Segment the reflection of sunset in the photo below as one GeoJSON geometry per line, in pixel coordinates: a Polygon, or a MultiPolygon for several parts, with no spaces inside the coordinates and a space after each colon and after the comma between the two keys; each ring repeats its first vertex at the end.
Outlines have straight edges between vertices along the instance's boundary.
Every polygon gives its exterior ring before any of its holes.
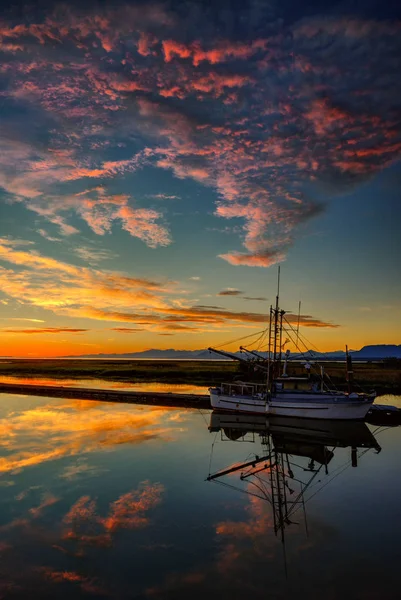
{"type": "Polygon", "coordinates": [[[107,516],[102,516],[97,513],[97,502],[89,496],[83,496],[75,502],[63,519],[63,527],[62,538],[65,542],[70,541],[78,542],[79,546],[91,546],[106,547],[111,544],[113,534],[120,529],[137,529],[145,527],[150,524],[149,512],[161,503],[164,486],[159,483],[152,483],[148,481],[144,481],[135,489],[122,495],[110,504],[107,516]]]}
{"type": "Polygon", "coordinates": [[[221,522],[216,525],[216,534],[228,537],[226,539],[251,540],[255,545],[258,540],[263,541],[268,532],[273,526],[273,521],[270,512],[270,505],[263,500],[252,495],[249,500],[249,505],[246,510],[249,516],[249,520],[239,521],[225,521],[221,522]]]}
{"type": "Polygon", "coordinates": [[[0,419],[0,447],[3,451],[0,460],[0,474],[37,465],[47,461],[54,460],[67,456],[78,456],[110,448],[122,444],[138,444],[155,439],[170,440],[173,436],[173,422],[180,420],[185,411],[167,409],[113,405],[88,401],[73,401],[63,403],[45,404],[22,410],[14,410],[0,419]]]}
{"type": "Polygon", "coordinates": [[[179,590],[182,597],[186,597],[192,593],[195,585],[207,596],[210,590],[209,583],[218,580],[222,586],[231,587],[236,580],[241,588],[254,577],[250,571],[255,565],[265,561],[270,557],[274,543],[273,530],[273,521],[271,515],[271,508],[268,503],[257,497],[249,496],[249,503],[245,506],[246,516],[243,520],[233,521],[221,521],[215,525],[215,530],[218,537],[218,552],[212,565],[195,565],[193,570],[168,576],[164,583],[157,587],[148,588],[147,594],[158,598],[170,597],[171,592],[179,590]]]}
{"type": "MultiPolygon", "coordinates": [[[[15,534],[18,530],[18,537],[13,539],[13,545],[6,542],[0,542],[0,552],[4,565],[10,557],[10,551],[21,550],[21,539],[24,546],[27,537],[32,537],[35,541],[35,548],[39,550],[37,559],[31,559],[25,571],[25,576],[35,579],[39,574],[39,578],[57,584],[68,583],[78,585],[84,592],[98,594],[108,594],[97,578],[90,577],[70,568],[64,570],[40,565],[40,551],[43,547],[54,552],[78,558],[85,556],[85,549],[90,546],[95,546],[103,552],[111,546],[117,531],[123,529],[133,530],[145,528],[151,524],[152,511],[163,502],[164,485],[143,480],[138,487],[120,495],[116,500],[110,502],[105,517],[97,512],[97,501],[88,496],[83,496],[74,503],[66,514],[55,522],[51,530],[43,529],[43,517],[46,517],[45,510],[60,500],[48,494],[44,496],[40,505],[29,510],[25,517],[16,518],[0,528],[1,533],[6,536],[15,534]]],[[[6,586],[12,586],[22,578],[11,562],[8,571],[9,580],[6,586]]],[[[3,589],[0,583],[0,597],[3,589]]]]}
{"type": "Polygon", "coordinates": [[[27,385],[70,387],[85,388],[108,389],[126,391],[141,391],[190,394],[207,394],[208,387],[188,384],[176,384],[156,382],[139,382],[113,381],[98,379],[64,379],[45,377],[26,377],[8,376],[0,375],[0,383],[17,383],[27,385]]]}

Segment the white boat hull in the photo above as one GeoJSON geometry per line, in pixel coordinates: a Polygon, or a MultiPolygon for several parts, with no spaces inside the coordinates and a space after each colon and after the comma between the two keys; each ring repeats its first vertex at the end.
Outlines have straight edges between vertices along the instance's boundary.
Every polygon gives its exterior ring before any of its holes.
{"type": "Polygon", "coordinates": [[[237,396],[222,394],[219,388],[210,388],[211,405],[213,409],[222,410],[228,410],[241,413],[260,414],[275,416],[283,416],[312,419],[363,420],[374,401],[374,397],[350,398],[344,394],[323,394],[279,393],[268,401],[254,396],[237,396]]]}
{"type": "Polygon", "coordinates": [[[267,414],[266,401],[257,397],[252,396],[237,396],[221,394],[219,388],[210,388],[210,394],[211,404],[212,408],[220,410],[227,410],[244,413],[257,414],[267,414]]]}

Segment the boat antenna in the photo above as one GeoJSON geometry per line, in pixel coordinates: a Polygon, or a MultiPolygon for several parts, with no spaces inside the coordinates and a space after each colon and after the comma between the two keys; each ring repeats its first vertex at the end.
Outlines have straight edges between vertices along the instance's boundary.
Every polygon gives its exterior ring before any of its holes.
{"type": "Polygon", "coordinates": [[[348,350],[348,346],[346,344],[346,379],[348,386],[348,393],[351,394],[352,390],[353,378],[353,374],[352,357],[348,350]]]}
{"type": "Polygon", "coordinates": [[[296,348],[298,348],[299,334],[300,319],[301,307],[301,300],[299,301],[298,312],[298,317],[296,335],[296,348]]]}
{"type": "Polygon", "coordinates": [[[278,273],[277,288],[276,305],[276,309],[278,312],[279,305],[279,301],[280,283],[280,266],[278,266],[278,273]]]}

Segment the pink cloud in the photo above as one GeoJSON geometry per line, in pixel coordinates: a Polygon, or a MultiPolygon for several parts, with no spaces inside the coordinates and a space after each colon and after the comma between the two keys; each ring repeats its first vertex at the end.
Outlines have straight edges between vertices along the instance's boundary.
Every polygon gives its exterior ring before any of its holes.
{"type": "Polygon", "coordinates": [[[246,59],[261,50],[264,50],[267,42],[263,39],[255,40],[247,44],[242,42],[236,43],[228,41],[221,41],[214,47],[207,50],[203,49],[200,42],[196,41],[188,45],[178,42],[172,39],[163,40],[162,44],[165,61],[170,62],[176,57],[183,59],[191,58],[194,66],[198,66],[203,61],[213,64],[217,64],[232,59],[246,59]]]}
{"type": "Polygon", "coordinates": [[[235,252],[218,255],[231,264],[236,266],[269,267],[277,263],[279,263],[285,260],[285,253],[277,252],[272,251],[258,254],[250,254],[235,252]]]}
{"type": "Polygon", "coordinates": [[[139,207],[133,198],[107,189],[87,192],[87,179],[101,179],[104,187],[147,164],[168,170],[177,178],[191,178],[217,192],[216,216],[226,219],[237,219],[243,249],[221,255],[230,263],[265,267],[283,258],[301,222],[317,214],[319,209],[301,195],[305,183],[318,180],[347,183],[378,172],[398,158],[401,151],[398,103],[386,82],[394,76],[395,57],[398,53],[400,23],[336,17],[307,19],[257,39],[231,41],[210,22],[205,30],[186,28],[184,44],[181,29],[192,20],[167,13],[162,6],[147,3],[140,8],[125,6],[94,11],[61,8],[37,23],[1,24],[0,45],[14,44],[15,52],[0,69],[6,73],[9,88],[0,94],[44,112],[54,125],[54,146],[45,151],[32,145],[0,141],[0,184],[14,201],[24,202],[33,212],[59,226],[66,235],[77,231],[69,222],[70,213],[80,216],[99,236],[107,233],[116,221],[128,232],[151,246],[166,245],[171,240],[160,213],[149,206],[139,207]],[[103,155],[110,147],[123,148],[146,137],[146,145],[134,155],[103,155]],[[374,43],[377,50],[367,69],[363,60],[374,43]],[[350,76],[348,66],[351,62],[357,66],[350,76]],[[47,56],[50,47],[55,58],[50,62],[47,56]],[[36,52],[24,52],[28,45],[36,52]]]}

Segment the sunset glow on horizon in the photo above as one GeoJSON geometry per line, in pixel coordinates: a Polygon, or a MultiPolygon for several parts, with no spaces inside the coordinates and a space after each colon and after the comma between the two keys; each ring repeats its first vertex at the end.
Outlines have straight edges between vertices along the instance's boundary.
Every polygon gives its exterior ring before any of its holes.
{"type": "Polygon", "coordinates": [[[238,339],[265,330],[277,287],[277,264],[281,265],[281,304],[290,323],[296,328],[301,300],[300,331],[311,347],[326,351],[376,344],[401,344],[400,218],[401,152],[401,20],[389,10],[343,4],[335,11],[316,4],[304,14],[290,2],[276,3],[252,2],[230,9],[194,2],[89,2],[84,5],[54,3],[22,10],[12,4],[0,13],[0,356],[33,358],[138,352],[151,348],[199,350],[229,342],[225,349],[238,351],[238,339]]]}

